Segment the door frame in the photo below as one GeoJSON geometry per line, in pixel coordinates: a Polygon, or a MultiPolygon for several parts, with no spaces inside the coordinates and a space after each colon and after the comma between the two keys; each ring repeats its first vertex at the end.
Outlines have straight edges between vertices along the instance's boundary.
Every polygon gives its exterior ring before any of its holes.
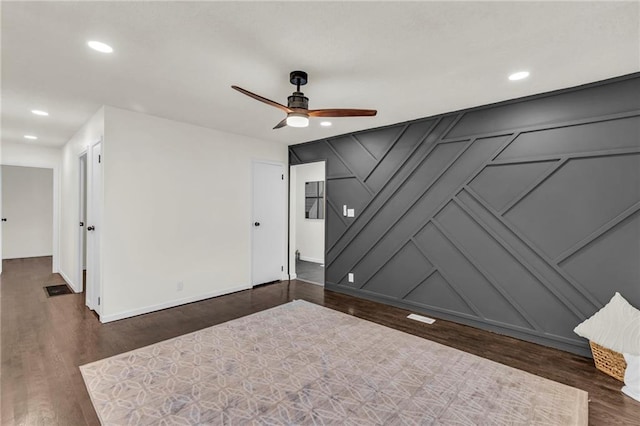
{"type": "MultiPolygon", "coordinates": [[[[83,207],[83,203],[88,206],[89,179],[88,178],[89,155],[87,148],[78,154],[78,188],[79,192],[78,215],[79,222],[82,217],[83,207]],[[82,164],[84,158],[84,180],[83,182],[82,169],[82,164]]],[[[84,282],[83,281],[83,255],[85,243],[83,235],[86,231],[87,223],[87,218],[85,214],[84,221],[84,226],[78,226],[78,248],[77,259],[78,263],[77,272],[77,284],[79,288],[79,292],[86,291],[84,282]]]]}
{"type": "MultiPolygon", "coordinates": [[[[284,270],[287,263],[288,227],[288,216],[287,212],[288,206],[286,189],[288,185],[288,172],[285,163],[277,161],[253,159],[251,161],[250,186],[251,186],[249,203],[250,207],[250,220],[249,224],[250,232],[250,254],[249,259],[250,281],[250,286],[254,288],[254,272],[253,268],[254,246],[254,232],[253,228],[254,218],[254,190],[255,164],[264,164],[280,166],[283,175],[282,198],[284,202],[281,208],[282,223],[284,232],[281,238],[282,265],[284,270]]],[[[288,269],[281,271],[280,280],[288,280],[288,269]]]]}
{"type": "MultiPolygon", "coordinates": [[[[56,273],[60,272],[59,263],[59,248],[60,210],[60,205],[59,201],[60,195],[60,165],[40,160],[32,160],[13,161],[1,161],[0,165],[5,166],[12,166],[38,168],[53,169],[53,209],[52,246],[52,273],[56,273]]],[[[2,271],[2,232],[0,227],[0,274],[2,271]]],[[[2,195],[2,188],[0,185],[0,204],[2,195]]]]}
{"type": "Polygon", "coordinates": [[[327,222],[327,214],[328,208],[327,204],[328,200],[327,193],[327,159],[320,159],[312,161],[295,164],[289,164],[288,171],[289,171],[288,194],[288,255],[287,259],[289,272],[289,279],[297,279],[297,272],[295,266],[295,248],[297,236],[297,232],[294,226],[296,223],[291,217],[297,213],[296,206],[293,202],[298,200],[292,200],[292,194],[296,188],[292,187],[293,183],[297,185],[298,176],[296,172],[295,183],[291,177],[291,168],[298,166],[302,166],[307,164],[320,163],[324,163],[324,206],[325,210],[323,240],[324,247],[323,256],[325,268],[324,281],[321,285],[325,287],[326,281],[326,267],[328,231],[327,222]]]}

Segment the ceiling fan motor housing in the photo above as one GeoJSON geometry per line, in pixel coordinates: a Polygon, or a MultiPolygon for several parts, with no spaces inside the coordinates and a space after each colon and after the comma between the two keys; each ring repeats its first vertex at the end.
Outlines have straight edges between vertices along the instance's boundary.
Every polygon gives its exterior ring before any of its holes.
{"type": "Polygon", "coordinates": [[[308,98],[301,92],[295,92],[290,96],[288,98],[288,107],[291,108],[295,108],[308,109],[308,98]]]}

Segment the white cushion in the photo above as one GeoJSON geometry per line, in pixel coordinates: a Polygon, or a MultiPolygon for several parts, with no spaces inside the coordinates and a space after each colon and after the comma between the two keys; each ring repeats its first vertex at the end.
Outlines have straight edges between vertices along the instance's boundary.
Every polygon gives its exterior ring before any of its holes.
{"type": "Polygon", "coordinates": [[[617,291],[610,301],[602,308],[592,316],[577,326],[574,330],[575,333],[600,345],[620,353],[626,353],[636,355],[640,355],[640,311],[630,305],[617,291]]]}
{"type": "Polygon", "coordinates": [[[635,400],[640,401],[640,355],[635,355],[624,353],[624,357],[627,364],[624,377],[625,385],[622,389],[622,392],[635,400]]]}

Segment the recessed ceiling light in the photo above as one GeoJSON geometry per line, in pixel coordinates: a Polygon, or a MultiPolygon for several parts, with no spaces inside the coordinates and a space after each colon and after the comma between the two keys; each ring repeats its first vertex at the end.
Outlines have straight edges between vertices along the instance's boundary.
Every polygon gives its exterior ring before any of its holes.
{"type": "Polygon", "coordinates": [[[328,127],[332,126],[332,123],[329,121],[323,121],[319,124],[324,127],[328,127]]]}
{"type": "Polygon", "coordinates": [[[48,116],[49,114],[48,112],[40,110],[31,110],[32,113],[36,115],[43,116],[48,116]]]}
{"type": "Polygon", "coordinates": [[[531,74],[527,71],[521,71],[511,74],[508,78],[510,79],[508,80],[514,81],[524,79],[526,78],[531,74]]]}
{"type": "Polygon", "coordinates": [[[32,140],[36,140],[39,139],[35,136],[31,135],[24,135],[25,140],[26,139],[32,140]]]}
{"type": "Polygon", "coordinates": [[[104,43],[97,41],[88,41],[88,46],[97,51],[104,53],[112,53],[114,49],[110,46],[104,43]]]}

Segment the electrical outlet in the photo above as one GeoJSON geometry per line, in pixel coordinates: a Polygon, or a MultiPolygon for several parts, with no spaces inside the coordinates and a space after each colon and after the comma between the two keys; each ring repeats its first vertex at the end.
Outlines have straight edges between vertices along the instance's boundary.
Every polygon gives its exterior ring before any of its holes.
{"type": "Polygon", "coordinates": [[[184,287],[184,283],[183,281],[179,281],[176,286],[176,290],[178,291],[182,291],[184,287]]]}
{"type": "Polygon", "coordinates": [[[353,283],[354,283],[354,273],[348,273],[348,282],[353,283]]]}

